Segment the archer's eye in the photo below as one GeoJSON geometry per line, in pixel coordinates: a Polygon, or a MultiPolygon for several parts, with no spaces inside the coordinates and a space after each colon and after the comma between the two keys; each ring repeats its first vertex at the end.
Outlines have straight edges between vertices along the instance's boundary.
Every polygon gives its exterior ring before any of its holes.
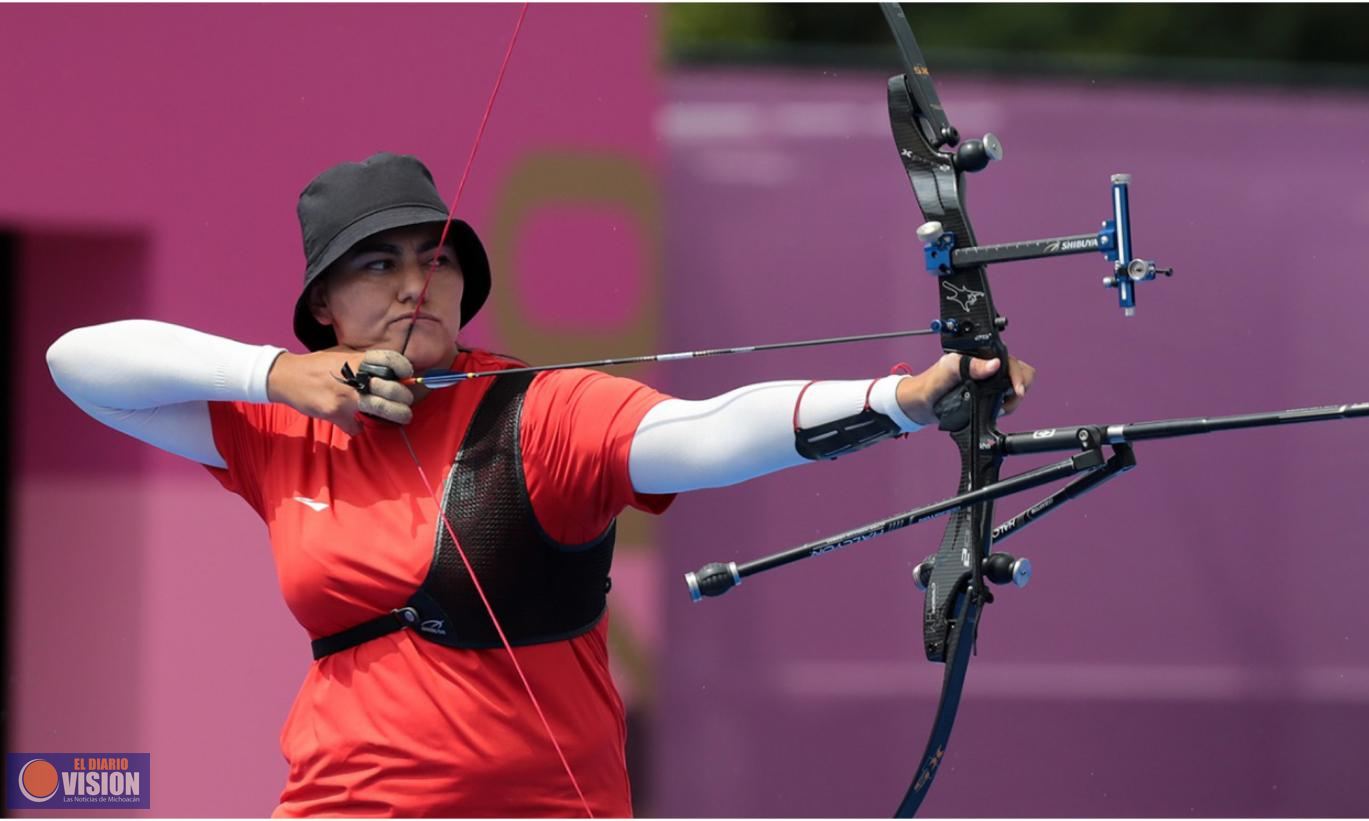
{"type": "Polygon", "coordinates": [[[437,255],[429,261],[428,266],[434,268],[443,269],[455,267],[455,259],[449,254],[444,253],[437,255]]]}

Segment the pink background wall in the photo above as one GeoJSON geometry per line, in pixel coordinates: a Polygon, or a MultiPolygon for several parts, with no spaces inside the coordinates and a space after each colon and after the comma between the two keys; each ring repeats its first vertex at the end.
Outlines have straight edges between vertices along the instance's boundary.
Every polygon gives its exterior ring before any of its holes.
{"type": "MultiPolygon", "coordinates": [[[[27,751],[151,751],[154,815],[260,815],[271,811],[285,775],[276,735],[310,659],[307,639],[280,602],[262,526],[248,508],[193,466],[103,430],[63,398],[48,378],[42,352],[66,328],[133,316],[167,320],[240,339],[299,348],[289,330],[290,309],[302,280],[303,261],[294,209],[297,193],[324,167],[384,150],[416,154],[429,164],[445,197],[452,195],[519,9],[515,6],[253,6],[7,6],[0,10],[0,156],[0,229],[20,235],[18,418],[12,749],[27,751]]],[[[485,235],[497,270],[494,302],[472,326],[471,341],[545,360],[556,347],[620,333],[644,348],[655,344],[656,154],[648,116],[658,101],[653,15],[640,7],[545,6],[531,9],[460,209],[485,235]]],[[[651,636],[651,562],[628,541],[617,571],[616,605],[636,631],[617,640],[637,660],[651,636]]]]}

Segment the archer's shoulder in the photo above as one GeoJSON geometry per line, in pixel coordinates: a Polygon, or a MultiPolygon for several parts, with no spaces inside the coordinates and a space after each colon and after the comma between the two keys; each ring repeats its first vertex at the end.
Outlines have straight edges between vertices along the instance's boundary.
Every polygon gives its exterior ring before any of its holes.
{"type": "Polygon", "coordinates": [[[612,419],[639,408],[641,413],[660,402],[671,397],[637,380],[590,369],[566,369],[538,373],[528,390],[528,406],[541,407],[550,416],[571,415],[583,421],[586,414],[612,419]]]}

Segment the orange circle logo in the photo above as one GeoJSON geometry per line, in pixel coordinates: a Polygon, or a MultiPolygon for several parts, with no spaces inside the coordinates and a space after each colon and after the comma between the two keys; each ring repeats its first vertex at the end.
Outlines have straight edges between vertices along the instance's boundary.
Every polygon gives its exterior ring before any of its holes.
{"type": "Polygon", "coordinates": [[[24,797],[30,801],[39,803],[47,801],[56,793],[59,779],[57,769],[48,761],[41,759],[33,759],[26,763],[19,772],[19,788],[24,797]]]}

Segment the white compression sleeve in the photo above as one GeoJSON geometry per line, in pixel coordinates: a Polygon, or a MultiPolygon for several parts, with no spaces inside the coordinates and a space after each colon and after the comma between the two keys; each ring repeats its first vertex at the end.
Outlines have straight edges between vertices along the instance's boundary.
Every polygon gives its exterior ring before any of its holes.
{"type": "Polygon", "coordinates": [[[214,444],[207,401],[267,402],[267,374],[282,348],[250,345],[175,325],[148,320],[127,320],[71,330],[50,346],[46,359],[56,385],[80,408],[103,424],[167,451],[215,467],[227,466],[214,444]]]}
{"type": "MultiPolygon", "coordinates": [[[[713,398],[696,401],[677,399],[664,400],[649,411],[638,428],[630,450],[629,469],[634,489],[641,493],[671,493],[729,485],[809,461],[798,454],[795,445],[793,418],[795,404],[806,381],[779,381],[745,386],[713,398]]],[[[896,387],[905,376],[897,375],[879,379],[871,390],[870,380],[815,382],[803,393],[798,422],[806,428],[855,415],[864,409],[868,389],[871,408],[893,419],[904,432],[914,432],[922,427],[906,417],[896,399],[896,387]]]]}

